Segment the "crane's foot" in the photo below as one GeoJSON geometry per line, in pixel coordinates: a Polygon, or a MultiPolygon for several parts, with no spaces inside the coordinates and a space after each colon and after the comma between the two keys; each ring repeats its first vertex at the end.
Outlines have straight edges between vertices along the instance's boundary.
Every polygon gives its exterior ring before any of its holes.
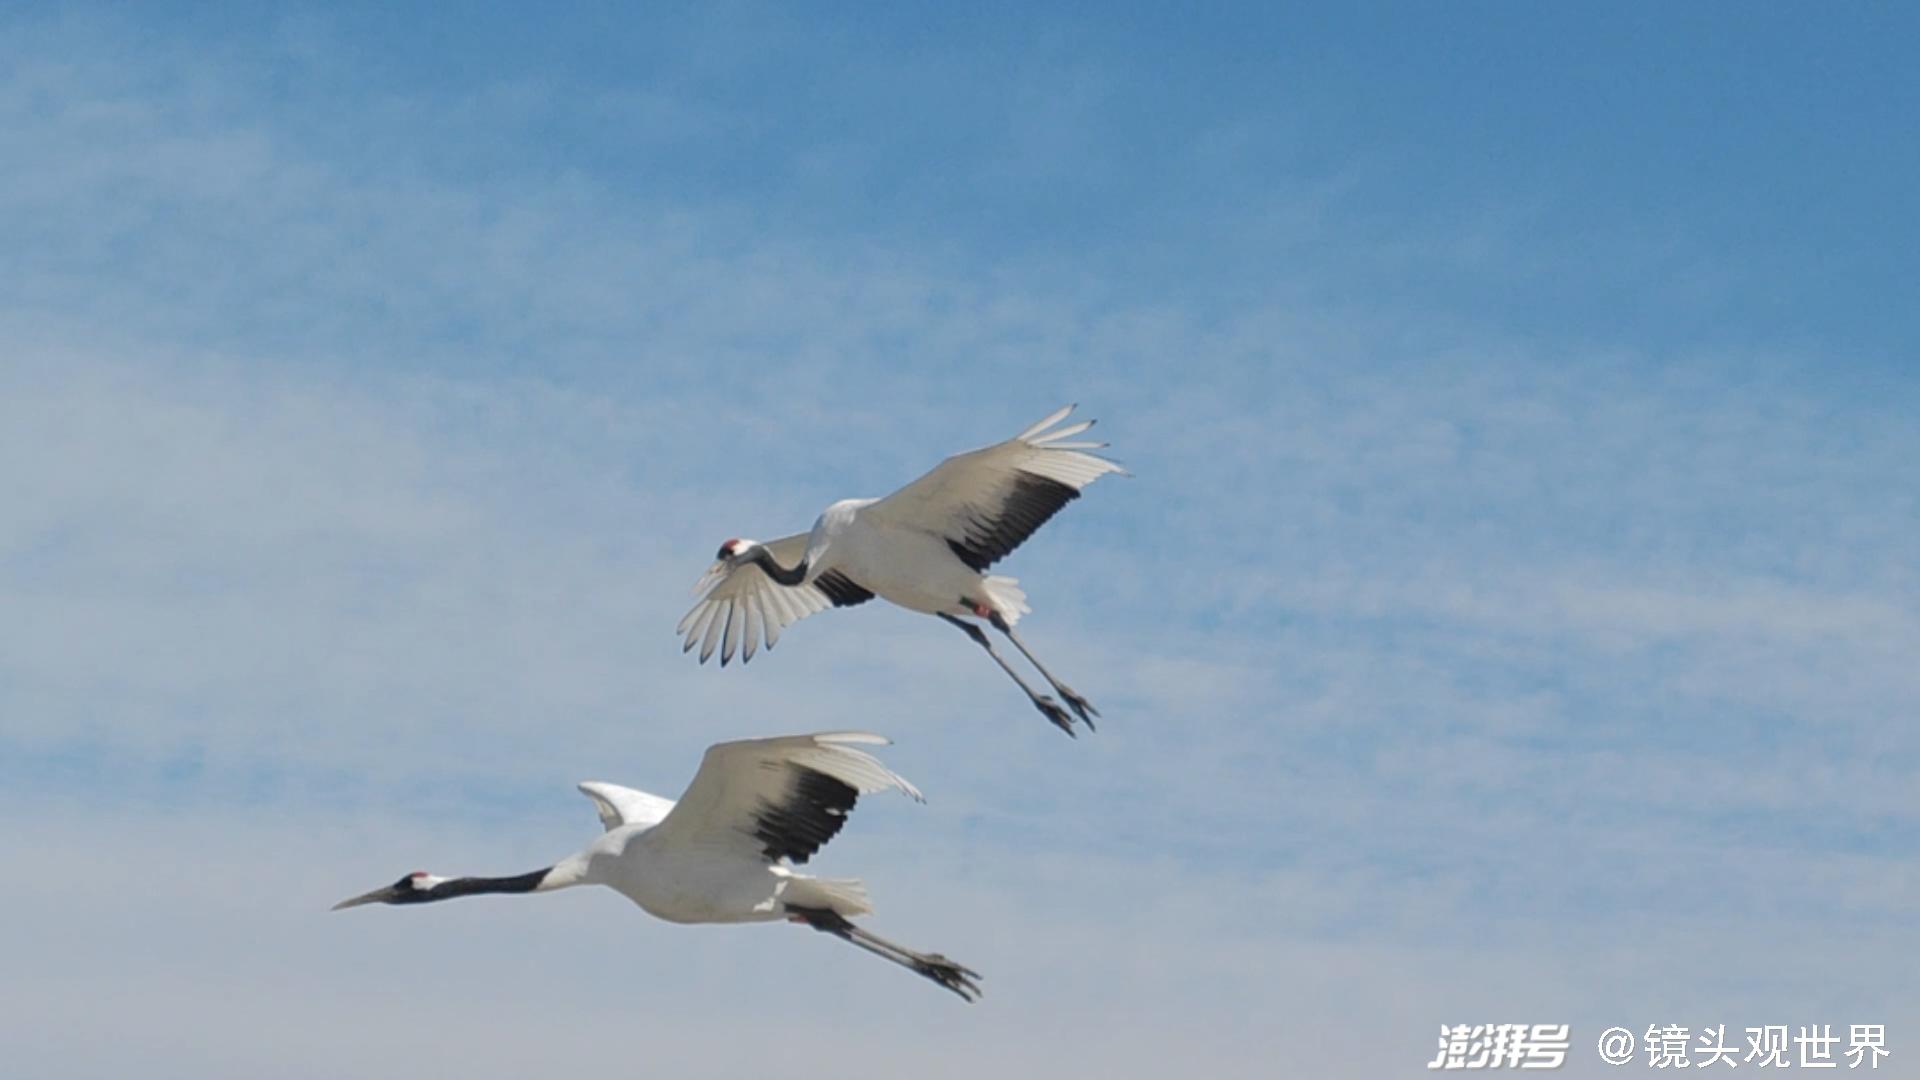
{"type": "Polygon", "coordinates": [[[1078,716],[1080,720],[1086,723],[1090,731],[1096,730],[1092,719],[1100,715],[1097,709],[1086,699],[1065,685],[1056,683],[1054,689],[1066,703],[1078,716]]]}
{"type": "Polygon", "coordinates": [[[1071,737],[1077,737],[1074,727],[1074,717],[1051,696],[1041,695],[1031,697],[1035,705],[1049,721],[1071,737]]]}
{"type": "Polygon", "coordinates": [[[979,974],[938,954],[919,954],[912,959],[912,966],[915,971],[962,997],[966,1001],[971,1003],[981,996],[982,992],[976,981],[980,978],[979,974]]]}

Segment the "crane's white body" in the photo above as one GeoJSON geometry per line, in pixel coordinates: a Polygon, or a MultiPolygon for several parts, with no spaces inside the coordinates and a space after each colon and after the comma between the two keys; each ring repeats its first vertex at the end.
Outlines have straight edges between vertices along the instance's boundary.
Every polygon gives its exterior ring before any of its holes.
{"type": "Polygon", "coordinates": [[[765,922],[785,919],[785,904],[827,908],[845,917],[872,913],[861,884],[852,879],[823,879],[797,872],[785,861],[752,861],[714,858],[711,852],[677,843],[659,833],[655,825],[623,825],[605,834],[573,859],[582,863],[576,870],[563,862],[554,872],[579,874],[577,878],[545,887],[561,887],[572,884],[596,884],[612,888],[658,919],[684,924],[765,922]]]}
{"type": "Polygon", "coordinates": [[[995,609],[1011,624],[1030,610],[1014,578],[977,572],[956,557],[943,536],[873,509],[885,500],[871,498],[842,500],[829,506],[808,536],[808,549],[821,551],[819,562],[808,561],[808,581],[835,570],[892,604],[926,614],[978,615],[976,604],[995,609]],[[961,603],[963,597],[972,598],[975,603],[961,603]]]}

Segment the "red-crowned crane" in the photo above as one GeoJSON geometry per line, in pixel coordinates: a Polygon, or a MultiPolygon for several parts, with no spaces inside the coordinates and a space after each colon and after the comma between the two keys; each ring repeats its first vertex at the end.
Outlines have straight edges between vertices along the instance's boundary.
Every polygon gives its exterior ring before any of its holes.
{"type": "Polygon", "coordinates": [[[699,644],[703,664],[718,649],[723,667],[737,651],[748,662],[762,642],[770,649],[788,625],[830,606],[852,606],[877,596],[907,609],[935,615],[962,630],[1007,672],[1048,719],[1072,736],[1075,715],[1091,729],[1098,712],[1086,699],[1053,676],[1020,639],[1013,627],[1030,609],[1016,579],[986,573],[1099,476],[1125,471],[1116,463],[1089,452],[1107,444],[1071,439],[1092,427],[1092,420],[1057,427],[1075,407],[1069,404],[1005,442],[950,457],[922,477],[883,499],[845,499],[831,504],[808,532],[765,543],[730,538],[695,588],[699,599],[677,626],[687,652],[699,644]],[[1011,640],[1066,704],[1037,691],[1011,666],[972,617],[986,622],[1011,640]]]}
{"type": "Polygon", "coordinates": [[[587,884],[610,886],[656,917],[678,923],[794,922],[823,931],[920,974],[971,1002],[979,995],[978,974],[938,954],[921,953],[880,938],[850,920],[872,912],[864,885],[857,879],[821,878],[795,872],[839,831],[859,795],[892,789],[921,801],[919,791],[858,746],[887,744],[878,734],[840,732],[735,741],[712,746],[679,802],[601,781],[578,785],[595,803],[606,831],[584,850],[543,869],[505,878],[443,877],[417,871],[388,886],[334,904],[334,911],[366,904],[417,904],[481,894],[528,894],[587,884]]]}

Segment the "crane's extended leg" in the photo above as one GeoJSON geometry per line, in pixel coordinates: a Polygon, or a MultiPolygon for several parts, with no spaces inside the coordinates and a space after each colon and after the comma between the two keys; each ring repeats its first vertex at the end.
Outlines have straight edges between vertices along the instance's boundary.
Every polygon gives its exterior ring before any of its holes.
{"type": "Polygon", "coordinates": [[[1038,693],[997,651],[983,630],[974,624],[943,612],[937,616],[959,628],[986,651],[1021,688],[1048,720],[1072,737],[1076,735],[1073,726],[1073,716],[1052,697],[1038,693]]]}
{"type": "Polygon", "coordinates": [[[988,615],[992,625],[1008,637],[1049,683],[1054,690],[1078,715],[1081,720],[1087,723],[1090,730],[1094,730],[1092,718],[1100,715],[1090,702],[1053,676],[1024,644],[1007,621],[995,610],[988,615]]]}
{"type": "Polygon", "coordinates": [[[970,1003],[982,994],[976,980],[982,978],[979,974],[938,954],[917,952],[886,940],[863,929],[832,910],[788,905],[785,910],[790,920],[808,925],[909,969],[955,993],[970,1003]]]}

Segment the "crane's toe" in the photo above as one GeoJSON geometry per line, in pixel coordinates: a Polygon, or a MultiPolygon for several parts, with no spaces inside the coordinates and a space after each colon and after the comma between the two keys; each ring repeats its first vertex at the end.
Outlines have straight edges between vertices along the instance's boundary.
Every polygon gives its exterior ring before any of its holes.
{"type": "Polygon", "coordinates": [[[917,972],[955,993],[971,1004],[983,994],[976,981],[980,977],[977,973],[938,954],[927,954],[916,958],[913,966],[917,972]]]}
{"type": "Polygon", "coordinates": [[[1033,697],[1034,704],[1047,719],[1071,737],[1078,737],[1073,726],[1075,718],[1052,697],[1043,695],[1033,697]]]}
{"type": "Polygon", "coordinates": [[[1086,699],[1064,684],[1054,686],[1056,691],[1091,730],[1095,730],[1093,719],[1100,716],[1098,710],[1086,699]]]}

